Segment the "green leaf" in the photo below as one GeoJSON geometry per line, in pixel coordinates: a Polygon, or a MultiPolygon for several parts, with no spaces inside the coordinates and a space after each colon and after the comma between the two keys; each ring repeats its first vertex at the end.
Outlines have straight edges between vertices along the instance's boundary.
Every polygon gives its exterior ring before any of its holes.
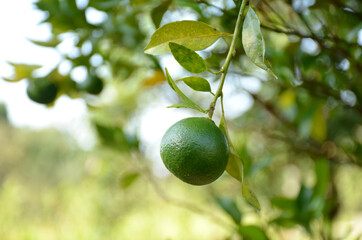
{"type": "Polygon", "coordinates": [[[284,210],[289,210],[293,211],[296,210],[296,203],[294,199],[291,199],[283,197],[274,197],[271,201],[272,204],[277,207],[284,210]]]}
{"type": "Polygon", "coordinates": [[[257,226],[250,225],[248,226],[240,226],[238,230],[239,234],[246,240],[268,240],[268,238],[264,232],[261,228],[257,226]]]}
{"type": "Polygon", "coordinates": [[[33,43],[40,46],[45,47],[49,47],[53,48],[57,46],[61,41],[60,42],[57,38],[53,37],[53,38],[47,41],[43,41],[29,40],[33,43]]]}
{"type": "Polygon", "coordinates": [[[174,42],[184,46],[190,49],[195,51],[202,50],[210,46],[217,40],[221,37],[229,37],[233,35],[231,34],[221,32],[214,28],[202,22],[196,21],[178,21],[163,25],[161,28],[156,30],[154,34],[153,34],[149,43],[145,49],[145,53],[155,55],[160,55],[166,53],[170,51],[169,46],[168,47],[169,42],[174,42]]]}
{"type": "Polygon", "coordinates": [[[308,207],[312,199],[313,195],[313,189],[309,188],[304,185],[302,185],[300,191],[296,200],[296,203],[298,208],[301,212],[305,211],[308,207]]]}
{"type": "Polygon", "coordinates": [[[174,0],[175,3],[179,6],[185,8],[187,7],[190,8],[196,12],[201,16],[203,16],[203,12],[201,8],[200,9],[200,4],[198,2],[187,0],[174,0]]]}
{"type": "Polygon", "coordinates": [[[243,182],[243,174],[244,168],[243,161],[234,148],[230,139],[228,133],[225,121],[225,118],[223,114],[219,125],[219,129],[223,132],[227,139],[229,147],[229,154],[228,163],[226,169],[227,172],[233,177],[238,180],[238,181],[243,182]]]}
{"type": "Polygon", "coordinates": [[[260,204],[256,196],[250,189],[245,180],[244,179],[242,186],[242,194],[244,198],[248,201],[248,203],[252,205],[255,209],[260,210],[260,204]]]}
{"type": "Polygon", "coordinates": [[[265,64],[267,68],[268,69],[264,69],[275,79],[278,79],[278,77],[274,72],[272,67],[271,64],[268,59],[265,59],[265,64]]]}
{"type": "Polygon", "coordinates": [[[104,11],[108,11],[110,10],[120,3],[120,1],[118,0],[104,0],[102,1],[89,1],[89,6],[91,6],[99,10],[104,11]]]}
{"type": "Polygon", "coordinates": [[[227,130],[225,119],[225,118],[224,114],[223,114],[219,124],[219,129],[223,132],[229,142],[229,140],[227,130]]]}
{"type": "Polygon", "coordinates": [[[243,182],[243,172],[244,168],[243,166],[243,162],[241,158],[237,153],[233,146],[232,145],[231,147],[229,143],[229,155],[228,163],[226,169],[226,170],[230,175],[236,179],[241,182],[243,182]]]}
{"type": "Polygon", "coordinates": [[[123,175],[120,179],[119,183],[122,189],[127,189],[129,187],[139,178],[140,174],[136,172],[131,172],[133,173],[128,173],[123,175]]]}
{"type": "Polygon", "coordinates": [[[294,216],[293,220],[304,227],[307,232],[311,234],[311,232],[312,232],[310,223],[321,213],[323,205],[323,199],[321,198],[313,198],[313,189],[309,188],[302,184],[299,194],[295,200],[298,211],[297,211],[295,216],[294,216]]]}
{"type": "Polygon", "coordinates": [[[187,103],[177,103],[179,104],[175,104],[167,107],[168,108],[188,108],[200,111],[198,107],[193,104],[187,103]]]}
{"type": "Polygon", "coordinates": [[[176,43],[170,42],[169,45],[171,52],[174,57],[179,64],[188,71],[192,73],[199,73],[203,72],[207,70],[205,62],[202,57],[192,50],[176,43]]]}
{"type": "Polygon", "coordinates": [[[252,62],[261,68],[267,71],[275,78],[277,78],[276,76],[269,67],[270,63],[265,60],[265,45],[263,37],[261,32],[260,25],[260,21],[258,17],[254,11],[250,6],[244,21],[242,33],[242,43],[246,54],[252,62]]]}
{"type": "Polygon", "coordinates": [[[286,216],[279,216],[281,217],[276,217],[276,218],[271,220],[271,221],[268,222],[270,223],[274,223],[285,228],[290,228],[294,227],[297,223],[290,217],[286,216]]]}
{"type": "Polygon", "coordinates": [[[192,77],[188,77],[176,80],[177,81],[182,81],[187,85],[194,90],[198,91],[207,92],[211,92],[211,88],[209,82],[205,79],[201,77],[195,76],[190,76],[192,77]]]}
{"type": "Polygon", "coordinates": [[[240,224],[241,218],[242,217],[241,213],[239,209],[234,201],[228,198],[219,198],[215,197],[215,200],[222,209],[231,216],[233,220],[236,224],[240,224]]]}
{"type": "Polygon", "coordinates": [[[273,19],[273,21],[276,25],[280,25],[281,26],[285,24],[286,21],[291,29],[292,28],[301,33],[306,35],[310,33],[308,29],[299,15],[295,10],[289,3],[283,1],[277,0],[279,1],[270,1],[269,4],[273,11],[268,12],[268,18],[273,19]]]}
{"type": "Polygon", "coordinates": [[[183,93],[177,86],[174,82],[169,73],[166,67],[166,77],[169,84],[174,91],[183,99],[185,103],[181,106],[180,104],[173,105],[169,107],[185,107],[197,110],[203,113],[208,113],[199,106],[191,100],[185,95],[183,93]]]}
{"type": "Polygon", "coordinates": [[[317,180],[316,179],[316,184],[314,187],[314,194],[316,195],[323,196],[326,194],[329,181],[330,177],[330,166],[328,160],[324,159],[320,159],[315,162],[315,173],[317,180]]]}
{"type": "Polygon", "coordinates": [[[14,74],[12,78],[2,78],[5,80],[11,82],[16,82],[26,78],[28,78],[32,76],[32,72],[35,70],[40,68],[42,66],[38,65],[21,64],[17,63],[9,63],[10,65],[14,67],[14,74]]]}
{"type": "Polygon", "coordinates": [[[152,9],[151,13],[151,17],[153,22],[157,29],[158,28],[159,28],[161,22],[164,14],[165,14],[169,7],[172,2],[172,0],[163,0],[158,6],[153,9],[152,9]]]}
{"type": "Polygon", "coordinates": [[[320,106],[315,112],[312,121],[311,132],[311,136],[316,140],[320,142],[322,142],[326,139],[327,135],[327,122],[324,116],[323,111],[323,106],[320,106]]]}
{"type": "Polygon", "coordinates": [[[229,147],[229,156],[228,163],[226,169],[227,172],[233,177],[242,183],[242,194],[243,196],[255,209],[260,210],[260,204],[255,194],[251,191],[244,178],[244,164],[242,159],[238,154],[231,142],[228,133],[225,121],[225,118],[223,114],[220,123],[219,128],[225,135],[228,141],[229,147]]]}
{"type": "Polygon", "coordinates": [[[258,66],[265,69],[266,67],[264,63],[265,55],[265,45],[262,34],[261,34],[259,18],[251,7],[249,7],[247,14],[244,21],[242,33],[242,41],[244,49],[246,54],[250,59],[250,60],[258,66]]]}
{"type": "Polygon", "coordinates": [[[119,151],[124,151],[128,152],[131,148],[138,147],[138,140],[133,136],[126,134],[121,127],[117,126],[110,126],[107,124],[102,123],[98,122],[93,123],[95,124],[96,130],[99,138],[104,145],[107,146],[111,147],[119,151]]]}

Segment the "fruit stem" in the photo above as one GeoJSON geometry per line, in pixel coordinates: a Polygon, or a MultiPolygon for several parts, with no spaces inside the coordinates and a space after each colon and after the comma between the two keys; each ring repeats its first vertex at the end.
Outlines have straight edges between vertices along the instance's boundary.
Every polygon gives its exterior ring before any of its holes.
{"type": "Polygon", "coordinates": [[[215,108],[216,103],[218,98],[221,96],[223,87],[227,73],[231,60],[235,52],[236,44],[237,40],[244,18],[244,14],[243,14],[246,7],[246,4],[248,0],[242,0],[242,2],[235,27],[233,36],[231,44],[224,64],[221,69],[222,74],[220,83],[213,99],[210,105],[209,110],[208,117],[211,119],[213,115],[215,108]]]}

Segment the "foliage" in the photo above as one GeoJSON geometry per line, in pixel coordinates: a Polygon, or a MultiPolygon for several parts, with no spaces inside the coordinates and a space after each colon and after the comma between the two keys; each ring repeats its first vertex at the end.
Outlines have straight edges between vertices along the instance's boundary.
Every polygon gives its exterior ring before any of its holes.
{"type": "MultiPolygon", "coordinates": [[[[231,234],[236,233],[247,239],[266,239],[274,236],[269,227],[283,231],[288,228],[302,227],[307,238],[336,239],[332,228],[339,218],[353,212],[346,207],[346,193],[340,185],[343,180],[338,177],[347,168],[358,175],[362,164],[362,96],[361,71],[362,56],[361,41],[357,38],[361,33],[362,3],[357,0],[310,1],[194,1],[190,0],[138,1],[102,1],[94,0],[84,5],[72,0],[40,0],[34,5],[47,14],[44,23],[50,24],[53,36],[47,41],[32,41],[41,46],[55,48],[68,38],[73,39],[74,44],[72,53],[63,53],[63,62],[70,62],[73,69],[82,66],[87,69],[89,77],[96,76],[104,82],[104,88],[114,89],[117,93],[112,102],[94,109],[94,98],[78,88],[71,74],[58,71],[60,64],[46,76],[41,76],[56,85],[59,90],[58,96],[65,94],[73,98],[84,98],[95,116],[94,121],[101,140],[105,145],[118,152],[140,152],[136,133],[127,134],[123,129],[132,119],[133,114],[150,103],[138,101],[144,96],[155,90],[158,96],[151,97],[154,102],[171,90],[162,87],[166,81],[183,101],[176,103],[170,107],[193,109],[212,117],[215,110],[215,116],[221,120],[220,126],[231,144],[227,172],[243,184],[232,186],[237,195],[222,189],[217,190],[216,202],[231,216],[234,227],[231,234]],[[240,94],[245,94],[253,104],[247,111],[232,119],[228,117],[228,106],[220,108],[216,103],[231,96],[221,94],[225,80],[240,94]],[[166,68],[164,77],[160,72],[164,69],[160,55],[170,51],[179,64],[193,75],[188,75],[174,81],[166,68]],[[259,221],[252,223],[244,221],[244,211],[237,208],[238,195],[242,195],[256,208],[261,207],[261,213],[253,213],[259,221]],[[102,22],[93,22],[88,11],[93,11],[106,16],[102,22]],[[183,82],[196,91],[186,95],[176,82],[183,82]],[[195,20],[180,21],[179,16],[186,13],[195,20]],[[198,92],[209,92],[214,95],[208,108],[203,107],[205,102],[210,103],[209,95],[198,92]],[[212,80],[220,77],[219,86],[214,92],[212,80]],[[256,90],[247,86],[247,80],[260,85],[256,90]],[[231,200],[225,200],[225,195],[231,195],[231,200]]],[[[39,66],[12,63],[15,76],[7,81],[18,81],[25,79],[31,83],[39,66]]],[[[139,177],[133,172],[122,180],[121,186],[130,188],[139,177]]],[[[360,198],[360,192],[348,192],[351,198],[360,198]]],[[[220,182],[232,180],[225,176],[220,182]]],[[[100,102],[105,91],[101,89],[100,102]]],[[[353,211],[362,211],[358,206],[353,211]]]]}
{"type": "MultiPolygon", "coordinates": [[[[0,204],[2,208],[0,219],[0,240],[17,239],[37,239],[42,240],[57,239],[61,240],[66,239],[130,239],[142,240],[146,235],[148,239],[161,239],[165,236],[179,239],[186,235],[191,239],[209,239],[215,236],[226,236],[225,230],[216,224],[188,211],[165,204],[152,190],[152,186],[146,176],[139,171],[140,165],[129,153],[114,152],[99,146],[90,152],[86,152],[78,148],[70,137],[53,129],[48,129],[37,131],[27,129],[15,128],[0,121],[0,204]],[[196,232],[197,230],[206,226],[213,226],[213,231],[196,232]]],[[[163,186],[172,189],[171,194],[178,197],[186,195],[195,195],[195,191],[185,188],[180,182],[173,180],[159,180],[163,186]]],[[[193,198],[194,203],[210,208],[214,207],[212,201],[207,201],[207,193],[198,191],[198,195],[193,198]]]]}

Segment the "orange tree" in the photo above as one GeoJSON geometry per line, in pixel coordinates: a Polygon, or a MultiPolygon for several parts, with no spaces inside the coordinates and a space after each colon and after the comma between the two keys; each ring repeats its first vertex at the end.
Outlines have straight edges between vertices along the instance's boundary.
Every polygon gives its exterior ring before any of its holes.
{"type": "MultiPolygon", "coordinates": [[[[36,8],[45,13],[44,23],[51,24],[52,38],[46,41],[32,41],[37,45],[54,48],[67,39],[73,39],[73,49],[72,53],[61,53],[63,57],[59,64],[47,75],[40,77],[49,83],[39,84],[33,73],[39,66],[12,63],[15,75],[7,81],[19,81],[25,78],[29,83],[28,93],[31,99],[39,103],[50,104],[63,94],[76,98],[84,98],[92,110],[103,112],[103,120],[94,122],[103,143],[115,148],[138,149],[138,140],[133,136],[126,135],[122,129],[130,120],[133,113],[147,103],[141,103],[137,100],[149,91],[176,92],[180,98],[172,107],[193,109],[211,120],[215,114],[220,121],[219,127],[228,140],[229,157],[226,172],[240,182],[242,196],[258,211],[264,207],[273,211],[267,218],[267,225],[280,229],[299,225],[311,236],[326,240],[333,237],[333,224],[343,206],[344,193],[338,185],[338,177],[341,170],[350,165],[354,169],[360,169],[362,162],[362,85],[360,76],[362,67],[361,31],[362,5],[359,0],[307,1],[246,1],[170,0],[158,1],[92,0],[88,1],[62,0],[40,0],[35,3],[36,8]],[[232,118],[228,118],[227,105],[222,104],[229,96],[223,93],[223,86],[228,80],[236,92],[245,96],[253,103],[249,110],[232,118]],[[161,65],[162,54],[170,53],[185,70],[182,77],[174,81],[167,69],[169,64],[161,65]],[[64,63],[70,63],[72,70],[79,68],[86,69],[88,78],[82,82],[76,82],[71,73],[57,70],[64,63]],[[116,90],[117,95],[111,105],[98,105],[96,96],[107,88],[116,90]],[[179,87],[177,81],[183,82],[193,90],[190,98],[179,87]],[[288,182],[297,182],[291,194],[283,188],[288,182]],[[262,198],[262,205],[247,183],[247,179],[262,198]],[[259,86],[256,90],[247,86],[247,80],[259,86]],[[166,82],[171,86],[167,90],[162,87],[166,82]],[[216,83],[213,90],[210,85],[211,80],[216,83]],[[181,17],[194,20],[181,21],[181,17]],[[211,98],[200,92],[210,93],[211,98]],[[286,174],[295,171],[299,174],[286,174]],[[97,20],[95,16],[104,16],[97,20]]],[[[215,196],[216,202],[233,218],[238,233],[246,239],[268,239],[269,230],[262,222],[257,226],[244,224],[242,214],[234,199],[225,197],[215,196]]]]}

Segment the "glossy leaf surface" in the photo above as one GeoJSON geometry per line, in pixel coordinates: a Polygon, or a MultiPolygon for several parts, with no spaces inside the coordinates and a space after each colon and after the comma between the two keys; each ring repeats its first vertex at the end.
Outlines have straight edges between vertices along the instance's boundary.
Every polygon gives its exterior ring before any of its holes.
{"type": "Polygon", "coordinates": [[[150,54],[156,55],[160,55],[166,53],[170,51],[168,44],[170,42],[174,42],[196,51],[198,50],[202,50],[210,46],[217,40],[221,37],[233,36],[230,34],[221,32],[214,28],[202,22],[196,21],[178,21],[163,25],[160,29],[159,27],[154,34],[153,34],[149,43],[145,49],[145,53],[150,54]]]}
{"type": "Polygon", "coordinates": [[[189,77],[188,77],[176,80],[177,81],[182,81],[191,88],[197,91],[206,92],[211,92],[211,88],[209,82],[205,79],[201,77],[193,76],[189,77]]]}
{"type": "Polygon", "coordinates": [[[192,73],[199,73],[203,72],[207,70],[206,65],[202,57],[192,50],[176,43],[170,42],[169,45],[172,54],[176,60],[183,68],[192,73]]]}

